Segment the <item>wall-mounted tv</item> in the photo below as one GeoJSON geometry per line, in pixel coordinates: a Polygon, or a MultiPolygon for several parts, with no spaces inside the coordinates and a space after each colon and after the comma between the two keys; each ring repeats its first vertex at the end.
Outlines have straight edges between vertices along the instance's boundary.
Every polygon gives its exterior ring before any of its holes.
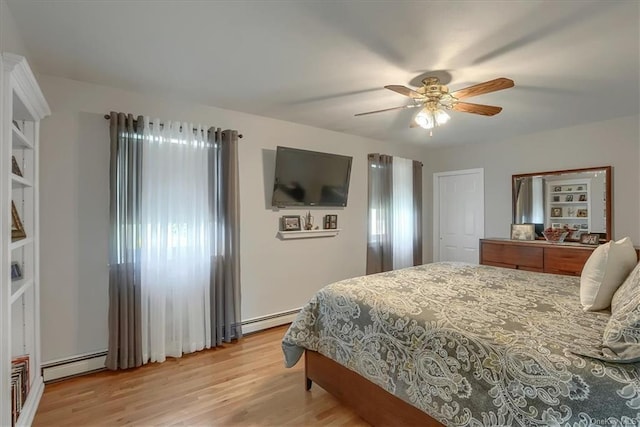
{"type": "Polygon", "coordinates": [[[352,157],[334,154],[277,146],[275,172],[272,200],[272,206],[278,207],[297,206],[327,206],[342,207],[347,205],[352,157]]]}

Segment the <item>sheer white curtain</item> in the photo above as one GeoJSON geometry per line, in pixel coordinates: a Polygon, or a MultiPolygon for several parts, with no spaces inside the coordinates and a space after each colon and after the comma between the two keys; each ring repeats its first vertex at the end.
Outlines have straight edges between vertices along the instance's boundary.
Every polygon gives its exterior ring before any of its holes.
{"type": "Polygon", "coordinates": [[[408,159],[397,157],[393,157],[392,164],[392,224],[393,268],[398,269],[413,266],[414,264],[413,248],[414,234],[414,203],[413,180],[413,161],[408,159]]]}
{"type": "Polygon", "coordinates": [[[178,357],[183,353],[188,353],[211,347],[210,281],[211,277],[211,212],[209,203],[211,188],[209,176],[207,131],[198,127],[196,132],[192,123],[165,122],[161,128],[158,118],[151,125],[149,118],[145,116],[143,135],[141,234],[141,255],[142,354],[145,362],[163,362],[167,356],[178,357]]]}

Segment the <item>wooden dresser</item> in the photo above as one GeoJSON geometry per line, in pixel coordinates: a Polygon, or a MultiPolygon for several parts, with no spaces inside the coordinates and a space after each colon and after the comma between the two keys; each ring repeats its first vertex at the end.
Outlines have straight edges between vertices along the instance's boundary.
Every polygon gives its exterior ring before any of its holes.
{"type": "Polygon", "coordinates": [[[564,243],[552,244],[543,240],[529,241],[518,241],[507,239],[480,239],[480,264],[539,272],[567,275],[580,276],[584,265],[596,246],[589,246],[576,243],[564,243]]]}

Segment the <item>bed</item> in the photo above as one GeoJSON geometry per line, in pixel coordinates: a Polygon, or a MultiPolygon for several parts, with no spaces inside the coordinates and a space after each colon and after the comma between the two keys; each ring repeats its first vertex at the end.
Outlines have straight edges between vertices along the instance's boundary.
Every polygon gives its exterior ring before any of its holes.
{"type": "Polygon", "coordinates": [[[419,410],[410,414],[411,424],[441,424],[449,426],[499,426],[600,425],[623,426],[640,425],[640,363],[612,363],[599,359],[603,332],[610,316],[609,312],[584,312],[579,301],[579,278],[459,263],[435,263],[390,272],[344,280],[324,287],[303,308],[283,338],[285,365],[291,368],[306,352],[307,389],[312,380],[347,402],[364,401],[357,404],[363,417],[374,424],[390,424],[375,414],[376,408],[381,412],[419,410]]]}

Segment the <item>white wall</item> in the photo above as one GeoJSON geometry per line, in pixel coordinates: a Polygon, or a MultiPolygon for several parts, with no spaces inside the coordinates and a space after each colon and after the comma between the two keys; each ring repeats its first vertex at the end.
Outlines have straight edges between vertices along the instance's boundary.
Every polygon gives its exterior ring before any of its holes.
{"type": "MultiPolygon", "coordinates": [[[[367,153],[379,152],[422,160],[425,154],[419,147],[405,147],[237,112],[198,105],[189,105],[131,92],[48,76],[40,76],[39,81],[53,114],[43,121],[41,133],[41,305],[43,362],[107,349],[107,305],[108,273],[107,268],[109,175],[109,122],[102,117],[111,110],[143,114],[164,119],[191,121],[239,130],[244,136],[240,143],[242,320],[299,308],[320,287],[335,280],[364,274],[366,253],[367,153]],[[339,237],[283,241],[276,238],[279,217],[284,214],[304,214],[304,209],[271,210],[269,188],[272,184],[276,145],[289,146],[354,156],[348,206],[342,210],[313,209],[317,224],[327,212],[338,213],[339,237]]],[[[426,198],[425,217],[430,206],[426,198]]],[[[431,245],[425,239],[425,248],[431,245]]]]}
{"type": "MultiPolygon", "coordinates": [[[[431,173],[476,168],[485,168],[485,237],[508,237],[512,215],[511,176],[516,174],[612,165],[613,169],[613,232],[615,239],[630,235],[635,245],[640,245],[640,228],[638,199],[640,195],[639,172],[640,116],[631,116],[573,127],[541,132],[487,145],[469,145],[431,150],[428,155],[429,161],[428,169],[431,173]]],[[[432,198],[432,175],[426,177],[430,201],[432,198]]],[[[429,253],[424,259],[432,259],[429,253]]],[[[430,222],[426,227],[433,227],[430,222]]]]}
{"type": "MultiPolygon", "coordinates": [[[[8,52],[28,57],[28,53],[26,47],[20,34],[19,34],[17,26],[5,0],[0,0],[0,52],[8,52]]],[[[29,65],[34,69],[33,64],[29,65]]]]}

